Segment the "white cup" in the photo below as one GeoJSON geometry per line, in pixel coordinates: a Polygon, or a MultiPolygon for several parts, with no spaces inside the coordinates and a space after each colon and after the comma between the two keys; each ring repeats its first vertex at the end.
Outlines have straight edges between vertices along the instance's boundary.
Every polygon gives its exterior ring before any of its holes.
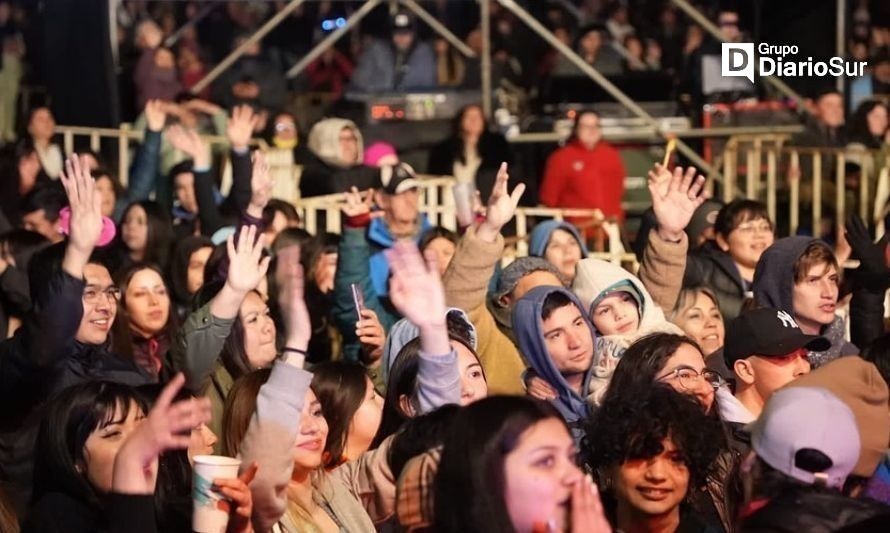
{"type": "Polygon", "coordinates": [[[229,518],[230,502],[220,493],[211,489],[214,479],[235,479],[242,460],[223,456],[209,455],[194,456],[192,492],[193,507],[192,526],[193,531],[200,533],[225,533],[229,518]]]}
{"type": "Polygon", "coordinates": [[[453,191],[455,203],[455,212],[458,223],[461,227],[468,227],[475,221],[475,214],[473,208],[475,198],[476,190],[475,184],[471,182],[465,182],[463,183],[458,183],[453,186],[453,191]]]}

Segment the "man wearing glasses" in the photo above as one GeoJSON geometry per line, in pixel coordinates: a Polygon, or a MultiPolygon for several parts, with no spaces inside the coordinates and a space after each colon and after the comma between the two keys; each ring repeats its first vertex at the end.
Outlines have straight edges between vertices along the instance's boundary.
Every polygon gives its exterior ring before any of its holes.
{"type": "Polygon", "coordinates": [[[723,419],[736,429],[756,419],[761,413],[765,404],[775,391],[810,371],[809,352],[825,350],[830,344],[826,337],[804,334],[789,312],[772,308],[762,308],[746,312],[730,322],[727,328],[723,357],[727,366],[733,373],[735,380],[734,398],[724,388],[722,393],[718,390],[718,401],[723,419]]]}

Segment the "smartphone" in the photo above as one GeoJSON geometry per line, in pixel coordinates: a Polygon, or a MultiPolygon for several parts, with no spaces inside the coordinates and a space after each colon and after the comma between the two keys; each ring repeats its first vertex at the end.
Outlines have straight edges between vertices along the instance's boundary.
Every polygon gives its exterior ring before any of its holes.
{"type": "Polygon", "coordinates": [[[361,312],[364,308],[364,296],[360,284],[356,283],[352,283],[350,286],[352,294],[354,306],[357,314],[358,320],[362,320],[362,316],[361,312]]]}

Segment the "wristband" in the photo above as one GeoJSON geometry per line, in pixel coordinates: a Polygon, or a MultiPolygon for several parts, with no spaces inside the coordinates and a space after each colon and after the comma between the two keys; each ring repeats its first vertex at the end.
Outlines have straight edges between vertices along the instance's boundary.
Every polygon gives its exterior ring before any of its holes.
{"type": "Polygon", "coordinates": [[[345,225],[349,228],[363,228],[369,226],[371,222],[371,216],[370,212],[357,216],[347,217],[345,221],[345,225]]]}
{"type": "Polygon", "coordinates": [[[282,353],[296,353],[304,356],[308,355],[306,350],[290,347],[285,347],[282,349],[282,353]]]}

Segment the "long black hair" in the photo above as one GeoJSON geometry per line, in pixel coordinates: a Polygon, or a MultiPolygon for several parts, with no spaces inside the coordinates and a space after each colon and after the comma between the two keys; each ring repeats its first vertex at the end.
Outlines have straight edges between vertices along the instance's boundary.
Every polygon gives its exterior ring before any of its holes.
{"type": "Polygon", "coordinates": [[[122,413],[125,419],[134,405],[143,412],[147,412],[147,404],[134,388],[118,383],[99,381],[90,381],[66,388],[49,402],[41,422],[36,445],[34,479],[32,500],[36,502],[45,495],[52,493],[63,493],[97,510],[102,508],[100,493],[90,483],[84,473],[88,459],[85,455],[85,443],[93,432],[116,421],[114,415],[122,413]]]}
{"type": "Polygon", "coordinates": [[[440,533],[479,531],[494,533],[511,533],[515,531],[510,518],[504,494],[506,486],[504,462],[506,457],[519,443],[522,434],[536,423],[548,419],[563,420],[550,404],[526,397],[508,396],[493,396],[478,401],[461,409],[452,423],[451,429],[445,440],[435,482],[434,530],[440,533]]]}
{"type": "Polygon", "coordinates": [[[213,248],[214,246],[211,240],[204,236],[188,236],[176,245],[170,265],[170,282],[173,298],[177,305],[188,307],[193,296],[188,290],[188,273],[189,265],[192,255],[198,250],[206,247],[213,248]]]}
{"type": "MultiPolygon", "coordinates": [[[[172,246],[174,242],[174,236],[172,222],[169,214],[157,202],[145,200],[129,204],[122,214],[118,229],[118,233],[112,246],[118,253],[128,257],[130,252],[123,240],[122,229],[129,212],[137,206],[142,207],[146,214],[147,232],[146,245],[142,261],[156,264],[165,269],[168,265],[172,246]]],[[[123,266],[128,262],[127,258],[120,258],[121,264],[115,267],[123,266]]]]}
{"type": "Polygon", "coordinates": [[[877,99],[868,99],[859,104],[849,122],[849,132],[848,137],[851,142],[858,142],[863,144],[866,148],[873,149],[880,149],[883,145],[883,133],[876,136],[869,130],[868,119],[868,115],[876,108],[881,106],[887,109],[887,104],[877,99]]]}
{"type": "Polygon", "coordinates": [[[345,361],[327,361],[313,367],[313,376],[311,385],[321,405],[323,415],[328,424],[328,433],[324,451],[324,468],[334,468],[343,462],[351,422],[366,396],[368,384],[368,380],[365,368],[361,364],[345,361]]]}

